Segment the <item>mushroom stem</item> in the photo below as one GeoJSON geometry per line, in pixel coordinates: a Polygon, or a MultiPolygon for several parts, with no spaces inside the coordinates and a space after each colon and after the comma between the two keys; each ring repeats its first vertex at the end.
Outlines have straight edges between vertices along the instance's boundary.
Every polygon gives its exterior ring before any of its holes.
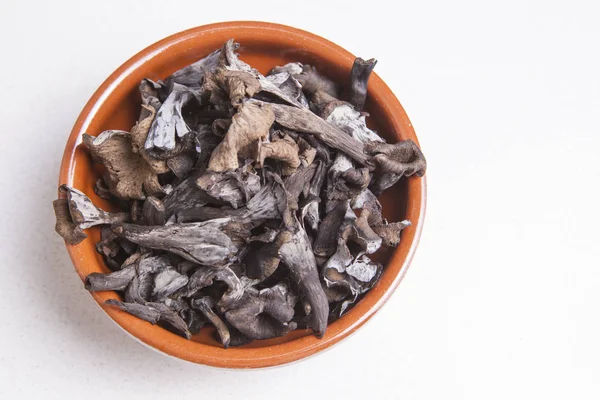
{"type": "Polygon", "coordinates": [[[306,233],[301,226],[297,224],[295,233],[288,231],[281,232],[280,235],[284,235],[282,240],[284,242],[279,251],[280,256],[287,266],[300,292],[308,301],[311,307],[311,327],[318,337],[322,337],[326,332],[329,307],[326,296],[320,283],[315,257],[306,233]]]}
{"type": "Polygon", "coordinates": [[[358,112],[363,110],[367,95],[367,88],[369,77],[377,62],[375,59],[365,60],[359,57],[355,59],[350,75],[350,90],[349,101],[358,112]]]}
{"type": "Polygon", "coordinates": [[[85,279],[84,285],[87,290],[92,291],[124,290],[129,284],[135,275],[135,265],[131,265],[116,272],[106,274],[100,273],[90,273],[85,279]]]}
{"type": "Polygon", "coordinates": [[[218,333],[224,348],[228,348],[231,339],[229,330],[224,322],[212,309],[214,302],[213,298],[207,297],[203,297],[201,298],[192,300],[192,307],[196,309],[202,313],[216,329],[218,333]]]}

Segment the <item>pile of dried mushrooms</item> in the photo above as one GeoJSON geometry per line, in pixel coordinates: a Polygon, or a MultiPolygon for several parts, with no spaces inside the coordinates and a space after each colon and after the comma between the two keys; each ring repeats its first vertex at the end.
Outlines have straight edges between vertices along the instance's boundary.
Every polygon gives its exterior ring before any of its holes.
{"type": "Polygon", "coordinates": [[[109,300],[110,305],[189,338],[207,324],[214,326],[224,347],[281,336],[297,328],[311,328],[319,338],[325,333],[328,323],[338,318],[378,281],[383,267],[368,257],[382,246],[398,246],[402,230],[411,223],[407,221],[388,223],[382,216],[382,207],[376,197],[403,177],[424,175],[426,163],[422,153],[412,140],[389,144],[366,125],[364,108],[368,78],[377,61],[356,59],[345,91],[314,68],[297,62],[273,68],[266,77],[238,58],[235,41],[229,40],[222,48],[162,81],[143,80],[139,86],[142,101],[139,119],[130,131],[108,130],[95,137],[85,134],[82,141],[95,161],[104,165],[105,173],[94,185],[97,196],[111,201],[121,212],[99,210],[83,192],[65,185],[59,187],[59,199],[54,202],[57,232],[71,245],[86,239],[85,228],[101,226],[101,240],[95,245],[113,273],[91,273],[84,282],[89,291],[118,290],[122,300],[109,300]]]}

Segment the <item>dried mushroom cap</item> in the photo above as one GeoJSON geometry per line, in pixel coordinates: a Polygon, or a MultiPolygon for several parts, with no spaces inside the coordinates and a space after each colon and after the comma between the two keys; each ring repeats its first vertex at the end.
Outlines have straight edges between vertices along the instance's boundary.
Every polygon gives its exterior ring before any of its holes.
{"type": "Polygon", "coordinates": [[[197,154],[193,149],[192,151],[182,152],[166,160],[166,164],[168,168],[178,179],[182,180],[188,177],[191,173],[196,163],[197,159],[197,154]]]}
{"type": "Polygon", "coordinates": [[[260,178],[254,173],[249,172],[247,167],[242,167],[232,171],[218,172],[207,171],[203,174],[195,181],[196,185],[212,198],[220,202],[227,204],[236,209],[249,201],[260,189],[260,178]]]}
{"type": "Polygon", "coordinates": [[[206,265],[220,265],[225,264],[235,257],[238,249],[230,238],[225,232],[230,219],[224,218],[204,222],[175,224],[157,227],[149,227],[130,224],[115,225],[112,230],[118,235],[142,246],[167,251],[180,256],[190,261],[206,265]]]}
{"type": "Polygon", "coordinates": [[[382,239],[383,243],[387,246],[394,247],[398,246],[400,241],[401,231],[411,225],[411,221],[405,220],[400,222],[388,223],[383,224],[372,227],[374,232],[382,239]]]}
{"type": "MultiPolygon", "coordinates": [[[[266,79],[281,90],[285,94],[290,98],[295,100],[304,107],[308,108],[309,104],[302,89],[302,85],[293,75],[302,71],[302,67],[298,66],[297,63],[291,63],[285,67],[295,64],[298,69],[296,69],[292,66],[289,70],[282,69],[276,70],[279,72],[274,72],[277,67],[273,69],[266,79]]],[[[284,68],[283,66],[278,68],[284,68]]]]}
{"type": "Polygon", "coordinates": [[[334,98],[339,98],[339,89],[336,83],[320,74],[314,66],[304,65],[301,73],[293,76],[302,84],[303,91],[310,97],[317,93],[322,93],[334,98]]]}
{"type": "Polygon", "coordinates": [[[198,107],[199,103],[193,92],[187,87],[171,81],[172,85],[170,93],[159,109],[153,121],[144,146],[146,150],[157,149],[167,151],[176,149],[176,138],[182,138],[192,130],[185,120],[182,112],[184,107],[194,106],[198,107]]]}
{"type": "Polygon", "coordinates": [[[268,158],[274,159],[282,162],[283,164],[282,174],[286,176],[291,174],[300,166],[299,151],[298,145],[287,135],[280,139],[276,139],[269,143],[262,143],[259,147],[258,156],[257,160],[262,167],[264,164],[264,160],[268,158]]]}
{"type": "Polygon", "coordinates": [[[336,251],[337,245],[338,233],[347,213],[348,202],[341,202],[327,214],[319,226],[316,239],[313,246],[314,254],[320,256],[331,256],[336,251]]]}
{"type": "Polygon", "coordinates": [[[365,116],[361,113],[355,110],[349,104],[343,103],[345,104],[340,104],[333,108],[327,117],[327,121],[350,135],[354,138],[364,143],[373,142],[384,142],[384,140],[374,131],[367,127],[365,116]]]}
{"type": "MultiPolygon", "coordinates": [[[[257,246],[253,246],[249,251],[244,260],[246,267],[246,274],[249,278],[254,279],[263,280],[271,276],[280,265],[279,251],[281,247],[287,239],[287,235],[277,235],[273,237],[269,237],[267,242],[257,246]]],[[[277,234],[274,232],[268,232],[270,236],[272,233],[277,234]]]]}
{"type": "Polygon", "coordinates": [[[340,200],[345,200],[352,199],[361,193],[369,184],[371,180],[370,174],[367,168],[354,168],[352,161],[343,154],[338,154],[328,173],[329,177],[327,187],[327,197],[328,201],[326,205],[326,211],[330,211],[340,200]]]}
{"type": "Polygon", "coordinates": [[[200,311],[216,329],[218,334],[225,349],[229,347],[231,335],[227,326],[224,322],[212,309],[214,306],[214,300],[210,297],[201,297],[203,298],[193,299],[191,303],[192,307],[200,311]]]}
{"type": "Polygon", "coordinates": [[[303,66],[301,63],[297,62],[291,62],[281,66],[277,66],[271,69],[271,70],[268,75],[269,76],[276,74],[279,74],[284,72],[290,74],[299,74],[303,72],[303,66]]]}
{"type": "Polygon", "coordinates": [[[367,88],[369,77],[377,62],[375,59],[365,60],[359,57],[354,61],[350,76],[350,92],[349,101],[357,111],[362,111],[367,97],[367,88]]]}
{"type": "Polygon", "coordinates": [[[143,304],[148,301],[152,300],[152,294],[154,286],[154,276],[162,271],[171,268],[171,263],[165,255],[157,256],[150,256],[146,254],[139,257],[135,265],[136,273],[125,292],[125,301],[133,303],[139,303],[143,304]]]}
{"type": "Polygon", "coordinates": [[[146,306],[156,310],[160,313],[159,322],[166,324],[168,328],[171,328],[171,330],[187,339],[191,339],[191,334],[187,325],[180,315],[171,308],[161,303],[149,302],[145,304],[146,306]]]}
{"type": "Polygon", "coordinates": [[[234,51],[240,46],[231,39],[224,44],[222,51],[221,65],[227,69],[233,71],[244,71],[252,74],[259,80],[261,92],[264,92],[286,103],[296,107],[304,107],[296,99],[292,98],[274,84],[267,79],[255,69],[239,59],[234,51]]]}
{"type": "Polygon", "coordinates": [[[418,176],[424,176],[426,165],[425,159],[420,149],[411,139],[394,144],[390,144],[375,142],[369,143],[365,146],[365,150],[369,153],[374,155],[375,160],[383,171],[404,176],[411,176],[414,174],[418,176]]]}
{"type": "Polygon", "coordinates": [[[224,282],[228,288],[217,304],[218,309],[223,312],[229,309],[239,301],[243,295],[244,291],[244,287],[236,274],[228,267],[215,268],[201,267],[191,276],[188,288],[188,296],[191,296],[200,290],[211,285],[216,281],[224,282]]]}
{"type": "Polygon", "coordinates": [[[133,152],[129,133],[124,131],[110,130],[101,133],[97,138],[83,133],[83,141],[94,157],[102,161],[109,173],[109,185],[111,193],[120,198],[127,199],[144,199],[146,195],[151,195],[161,193],[162,189],[156,174],[141,155],[133,152]]]}
{"type": "Polygon", "coordinates": [[[368,216],[362,214],[357,218],[353,211],[348,206],[348,212],[346,218],[346,224],[351,227],[350,239],[355,243],[359,245],[366,254],[372,254],[378,250],[382,244],[382,240],[369,225],[367,220],[368,216]]]}
{"type": "Polygon", "coordinates": [[[185,275],[181,274],[173,268],[165,268],[165,269],[156,274],[154,278],[154,282],[152,296],[155,301],[160,301],[175,293],[188,284],[189,278],[185,275]]]}
{"type": "Polygon", "coordinates": [[[260,90],[260,84],[257,78],[251,72],[230,70],[219,68],[215,73],[207,72],[204,81],[203,89],[210,92],[210,102],[214,104],[230,104],[234,107],[240,106],[244,100],[251,97],[260,90]]]}
{"type": "Polygon", "coordinates": [[[377,194],[382,192],[397,182],[402,177],[415,175],[420,177],[425,174],[426,166],[426,161],[423,154],[417,145],[411,139],[394,144],[388,144],[375,142],[367,143],[365,147],[365,151],[373,156],[373,160],[378,165],[377,172],[378,176],[372,188],[373,192],[377,194]]]}
{"type": "Polygon", "coordinates": [[[174,188],[172,192],[168,194],[164,197],[163,202],[165,209],[165,214],[167,219],[177,211],[190,209],[199,208],[209,203],[213,200],[206,192],[200,189],[195,183],[197,176],[193,174],[184,180],[174,188]]]}
{"type": "Polygon", "coordinates": [[[286,295],[287,290],[280,285],[258,292],[254,290],[247,290],[243,298],[236,307],[226,312],[225,319],[245,336],[251,339],[267,339],[282,336],[295,329],[297,324],[290,322],[294,314],[294,309],[287,301],[286,295]]]}
{"type": "Polygon", "coordinates": [[[287,192],[280,178],[275,179],[276,174],[269,174],[271,177],[265,185],[263,185],[259,192],[251,198],[245,206],[238,209],[231,209],[208,207],[199,207],[184,209],[177,213],[177,222],[196,221],[204,221],[222,218],[231,218],[243,223],[252,223],[258,225],[263,223],[267,220],[274,219],[285,219],[289,212],[289,208],[287,192]]]}
{"type": "Polygon", "coordinates": [[[149,115],[134,125],[131,130],[130,134],[132,150],[134,153],[138,153],[143,157],[154,172],[158,174],[168,172],[169,169],[165,161],[153,158],[152,156],[148,154],[144,147],[145,142],[146,142],[149,130],[156,114],[155,108],[144,104],[141,105],[142,109],[147,111],[149,115]]]}
{"type": "Polygon", "coordinates": [[[79,225],[73,222],[69,210],[68,199],[58,199],[53,201],[53,206],[56,218],[55,230],[68,244],[77,244],[84,240],[87,236],[83,231],[79,225]]]}
{"type": "Polygon", "coordinates": [[[67,195],[69,211],[73,222],[77,224],[82,229],[87,229],[93,226],[104,224],[109,224],[123,222],[129,219],[129,213],[110,213],[96,207],[86,195],[80,191],[67,185],[61,185],[58,190],[67,195]]]}
{"type": "MultiPolygon", "coordinates": [[[[203,80],[207,71],[211,72],[216,70],[219,64],[221,57],[221,49],[217,49],[205,57],[192,64],[185,67],[173,73],[167,80],[187,87],[194,91],[201,91],[201,83],[203,80]]],[[[196,95],[201,96],[202,92],[196,95]]]]}
{"type": "Polygon", "coordinates": [[[324,270],[324,281],[328,289],[335,289],[338,294],[336,301],[343,301],[336,310],[340,316],[347,310],[347,308],[357,300],[359,296],[365,293],[373,287],[378,280],[383,268],[381,264],[373,262],[370,258],[365,255],[361,254],[346,268],[345,272],[340,272],[335,269],[328,269],[324,270]],[[342,295],[345,291],[346,295],[342,295]]]}
{"type": "Polygon", "coordinates": [[[352,205],[352,209],[362,209],[361,216],[362,217],[366,218],[369,225],[378,236],[382,238],[382,243],[387,246],[395,247],[399,244],[400,240],[401,231],[412,224],[407,220],[399,222],[388,223],[387,221],[384,221],[381,211],[381,205],[375,196],[370,190],[366,189],[360,195],[356,197],[352,205]]]}
{"type": "Polygon", "coordinates": [[[239,167],[238,156],[249,158],[256,158],[256,154],[259,144],[267,138],[269,133],[269,129],[274,121],[274,116],[270,106],[266,103],[262,104],[256,104],[247,102],[239,108],[238,112],[233,116],[231,125],[226,135],[223,140],[214,151],[209,162],[208,169],[212,171],[219,172],[235,169],[239,167]]]}

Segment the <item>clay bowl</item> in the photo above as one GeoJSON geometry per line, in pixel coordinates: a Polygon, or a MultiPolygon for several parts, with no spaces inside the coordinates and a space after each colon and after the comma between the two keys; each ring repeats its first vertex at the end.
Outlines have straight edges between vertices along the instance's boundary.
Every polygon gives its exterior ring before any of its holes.
{"type": "MultiPolygon", "coordinates": [[[[281,25],[258,22],[229,22],[202,26],[173,35],[141,51],[116,70],[97,90],[83,109],[67,141],[60,172],[59,184],[67,184],[84,191],[97,205],[110,209],[110,205],[95,195],[93,187],[99,175],[85,149],[80,146],[82,134],[87,133],[95,136],[108,129],[131,130],[139,113],[138,83],[145,77],[155,80],[163,79],[175,71],[205,56],[231,38],[242,44],[239,53],[242,59],[265,74],[274,66],[296,61],[314,65],[331,78],[345,84],[355,57],[340,47],[311,33],[281,25]]],[[[324,337],[319,340],[307,330],[295,331],[282,338],[254,342],[238,348],[223,349],[214,338],[210,329],[206,329],[189,341],[158,327],[104,304],[106,300],[117,297],[116,292],[97,292],[91,294],[109,316],[120,326],[140,341],[166,354],[196,363],[217,367],[232,368],[256,368],[274,366],[299,360],[322,351],[339,342],[362,326],[387,300],[399,284],[409,265],[417,246],[423,223],[425,207],[425,179],[411,178],[386,192],[382,199],[385,217],[392,222],[407,218],[414,224],[403,232],[401,243],[395,250],[380,251],[378,261],[386,265],[385,271],[376,286],[354,307],[340,319],[330,325],[324,337]]],[[[391,142],[408,139],[418,142],[408,117],[395,96],[375,72],[369,82],[366,110],[371,114],[370,125],[391,142]]],[[[100,236],[100,229],[89,229],[88,238],[77,245],[66,245],[77,272],[82,280],[90,273],[109,271],[94,247],[100,236]]]]}

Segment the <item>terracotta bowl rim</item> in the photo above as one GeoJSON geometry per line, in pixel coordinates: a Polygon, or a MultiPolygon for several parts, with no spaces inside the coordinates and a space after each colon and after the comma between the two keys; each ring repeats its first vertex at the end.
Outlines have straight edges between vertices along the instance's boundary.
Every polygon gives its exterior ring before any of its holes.
{"type": "MultiPolygon", "coordinates": [[[[377,312],[395,291],[406,272],[417,248],[424,223],[426,203],[426,182],[424,178],[409,178],[409,203],[407,213],[413,223],[408,233],[403,234],[403,247],[395,250],[385,269],[392,268],[395,274],[390,280],[380,283],[343,317],[329,326],[328,331],[322,340],[310,335],[268,347],[240,349],[232,348],[225,350],[209,345],[184,339],[113,308],[103,306],[104,297],[95,292],[91,294],[104,311],[121,327],[139,341],[165,354],[181,359],[213,367],[230,368],[263,368],[289,363],[319,353],[352,334],[377,312]],[[411,204],[410,193],[417,194],[411,204]]],[[[294,40],[315,51],[320,50],[322,54],[332,54],[333,59],[351,66],[355,56],[339,46],[321,37],[306,31],[280,24],[252,21],[231,21],[200,26],[171,35],[140,51],[128,60],[107,78],[94,93],[81,112],[71,132],[66,145],[60,170],[59,184],[73,184],[75,169],[74,157],[76,148],[81,142],[81,136],[99,110],[104,106],[111,93],[124,79],[136,69],[175,44],[204,34],[222,31],[230,32],[232,38],[238,33],[251,31],[254,36],[275,42],[276,36],[283,35],[289,40],[294,40]]],[[[385,110],[385,114],[397,131],[396,135],[405,139],[409,138],[418,143],[414,130],[406,113],[393,93],[377,74],[372,73],[369,83],[369,97],[385,110]]],[[[84,279],[82,267],[86,262],[94,262],[85,258],[77,245],[65,244],[77,272],[84,279]]]]}

